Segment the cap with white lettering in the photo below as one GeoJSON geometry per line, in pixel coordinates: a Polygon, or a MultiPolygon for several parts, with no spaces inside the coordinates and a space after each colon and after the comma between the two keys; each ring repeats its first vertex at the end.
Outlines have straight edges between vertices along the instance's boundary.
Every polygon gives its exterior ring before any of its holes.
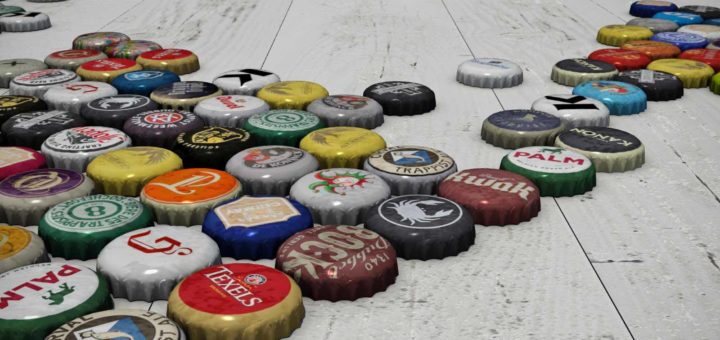
{"type": "Polygon", "coordinates": [[[173,150],[183,159],[184,167],[188,168],[195,167],[203,167],[224,170],[229,159],[239,152],[253,146],[254,140],[249,132],[242,129],[216,126],[207,126],[185,132],[180,133],[177,137],[173,150]]]}
{"type": "Polygon", "coordinates": [[[640,69],[644,68],[652,61],[651,57],[640,51],[620,49],[616,48],[608,49],[606,48],[597,50],[589,54],[588,59],[593,60],[598,60],[612,64],[616,69],[620,71],[632,69],[640,69]]]}
{"type": "Polygon", "coordinates": [[[539,145],[552,145],[557,134],[564,129],[564,124],[561,119],[555,116],[544,112],[529,110],[505,110],[490,115],[483,123],[480,137],[488,143],[502,148],[511,149],[528,146],[539,145]]]}
{"type": "Polygon", "coordinates": [[[582,154],[592,160],[598,172],[622,172],[632,170],[641,167],[644,162],[645,156],[645,149],[640,140],[631,134],[620,130],[607,127],[577,127],[568,130],[560,134],[556,141],[556,146],[582,154]]]}
{"type": "Polygon", "coordinates": [[[96,99],[111,96],[117,94],[117,90],[109,84],[103,82],[87,81],[77,82],[63,84],[50,88],[45,92],[44,99],[50,108],[69,111],[76,114],[80,113],[82,107],[86,104],[96,99]]]}
{"type": "Polygon", "coordinates": [[[159,104],[162,108],[171,109],[193,111],[195,105],[206,99],[213,97],[222,95],[222,91],[214,84],[200,81],[181,81],[168,84],[162,85],[154,89],[149,97],[159,104]]]}
{"type": "Polygon", "coordinates": [[[77,74],[85,81],[97,81],[109,83],[115,78],[123,74],[134,71],[138,71],[142,69],[142,67],[132,60],[121,58],[107,58],[89,61],[79,66],[76,70],[77,74]]]}
{"type": "Polygon", "coordinates": [[[414,146],[394,146],[377,151],[370,155],[364,163],[364,170],[373,173],[383,179],[390,186],[392,195],[427,194],[436,194],[439,183],[447,176],[457,171],[457,167],[454,160],[448,155],[442,151],[426,147],[414,146]]]}
{"type": "Polygon", "coordinates": [[[61,69],[45,69],[43,70],[33,71],[16,76],[11,82],[9,86],[9,94],[16,95],[27,95],[42,98],[45,92],[52,86],[72,82],[80,81],[80,77],[72,71],[61,69]]]}
{"type": "Polygon", "coordinates": [[[306,174],[318,169],[319,165],[316,158],[302,149],[286,146],[271,145],[250,148],[236,154],[227,162],[226,170],[241,181],[245,193],[249,195],[264,195],[287,196],[293,183],[306,174]]]}
{"type": "Polygon", "coordinates": [[[50,17],[47,14],[39,12],[20,12],[18,13],[11,13],[0,15],[0,31],[11,32],[26,32],[43,30],[51,27],[50,17]]]}
{"type": "Polygon", "coordinates": [[[121,94],[98,98],[84,105],[81,109],[80,114],[90,125],[105,126],[119,129],[123,128],[125,121],[136,114],[157,109],[157,104],[145,96],[133,94],[121,94]]]}
{"type": "Polygon", "coordinates": [[[270,107],[266,102],[259,98],[247,95],[222,95],[210,98],[201,101],[194,107],[194,113],[203,118],[208,125],[227,127],[233,127],[242,128],[249,117],[255,114],[269,111],[270,107]]]}
{"type": "Polygon", "coordinates": [[[320,119],[314,114],[304,111],[299,110],[279,109],[256,114],[248,118],[243,128],[251,134],[254,140],[257,145],[285,145],[297,147],[305,136],[314,131],[321,129],[325,126],[320,119]]]}
{"type": "Polygon", "coordinates": [[[140,309],[115,309],[90,314],[82,316],[65,323],[47,336],[46,340],[82,340],[85,335],[104,337],[118,335],[126,339],[169,340],[185,340],[185,335],[181,328],[171,320],[162,314],[140,309]]]}
{"type": "Polygon", "coordinates": [[[645,93],[649,101],[665,101],[674,100],[682,97],[684,93],[683,84],[679,78],[671,74],[665,72],[642,69],[644,70],[639,70],[623,71],[614,79],[617,81],[632,84],[642,89],[645,93]]]}
{"type": "Polygon", "coordinates": [[[205,125],[201,118],[189,112],[180,110],[153,110],[139,113],[134,115],[127,119],[123,127],[123,131],[128,134],[136,146],[157,146],[172,149],[176,143],[177,138],[179,134],[201,128],[205,125]]]}
{"type": "Polygon", "coordinates": [[[55,110],[49,111],[39,111],[17,114],[6,121],[2,126],[2,133],[5,137],[9,145],[28,147],[39,151],[43,142],[50,136],[55,133],[66,129],[85,125],[84,121],[80,116],[65,111],[55,110]]]}
{"type": "Polygon", "coordinates": [[[681,26],[692,24],[697,24],[702,23],[703,19],[700,15],[689,13],[684,12],[668,11],[662,11],[664,12],[659,12],[653,15],[653,18],[660,19],[668,20],[672,21],[681,26]]]}
{"type": "Polygon", "coordinates": [[[136,60],[145,70],[166,70],[182,75],[194,72],[200,69],[200,65],[199,60],[196,54],[188,50],[182,49],[158,49],[142,53],[136,60]]]}
{"type": "Polygon", "coordinates": [[[102,51],[87,49],[74,49],[72,50],[65,50],[52,53],[45,58],[44,62],[51,68],[64,69],[74,71],[81,65],[90,61],[108,58],[102,51]]]}
{"type": "Polygon", "coordinates": [[[463,84],[475,87],[486,88],[505,88],[517,86],[523,82],[523,72],[521,67],[515,63],[505,59],[489,58],[474,58],[460,64],[457,71],[456,80],[463,84]]]}
{"type": "Polygon", "coordinates": [[[569,94],[554,94],[542,97],[534,101],[531,109],[537,111],[544,112],[560,118],[563,122],[566,129],[579,126],[609,126],[609,110],[606,105],[599,101],[591,98],[569,94]]]}
{"type": "Polygon", "coordinates": [[[14,147],[0,147],[0,180],[4,179],[12,175],[23,172],[47,167],[46,166],[46,161],[44,156],[37,151],[26,147],[12,146],[14,147]]]}
{"type": "Polygon", "coordinates": [[[436,105],[435,93],[427,86],[417,83],[402,81],[387,81],[374,84],[365,89],[363,96],[376,100],[383,108],[384,115],[399,116],[405,116],[423,114],[431,111],[435,109],[436,105]]]}
{"type": "Polygon", "coordinates": [[[8,88],[10,83],[14,77],[29,72],[47,69],[47,65],[40,60],[32,59],[6,59],[4,60],[0,60],[0,88],[8,88]]]}
{"type": "Polygon", "coordinates": [[[619,71],[611,64],[606,62],[581,58],[575,58],[573,59],[567,59],[560,61],[554,65],[551,75],[551,79],[558,84],[569,86],[575,86],[583,82],[591,80],[595,80],[612,79],[619,71]]]}
{"type": "Polygon", "coordinates": [[[119,130],[113,128],[97,126],[82,126],[63,130],[52,135],[43,142],[41,149],[43,154],[47,158],[48,167],[72,170],[80,172],[84,172],[91,161],[98,156],[111,151],[129,147],[131,144],[131,140],[126,134],[119,130]]]}
{"type": "Polygon", "coordinates": [[[181,81],[180,77],[175,73],[168,71],[144,70],[125,73],[115,78],[111,81],[111,85],[117,88],[118,92],[122,94],[135,94],[145,96],[150,96],[151,92],[162,85],[170,84],[181,81]]]}
{"type": "Polygon", "coordinates": [[[692,33],[682,32],[664,32],[653,35],[650,40],[669,43],[677,46],[680,50],[684,51],[690,49],[704,48],[709,42],[706,38],[700,35],[692,33]]]}
{"type": "Polygon", "coordinates": [[[251,69],[242,69],[226,71],[214,78],[213,83],[221,89],[222,89],[223,93],[233,95],[246,95],[253,96],[262,88],[270,84],[280,81],[280,77],[270,71],[258,69],[251,69]]]}
{"type": "Polygon", "coordinates": [[[329,127],[344,126],[358,127],[368,129],[372,129],[381,125],[384,123],[383,109],[378,102],[373,99],[367,97],[352,95],[331,95],[314,101],[307,107],[307,111],[317,115],[324,124],[329,127]]]}
{"type": "Polygon", "coordinates": [[[0,239],[4,240],[0,246],[0,274],[16,268],[38,263],[42,263],[50,261],[42,239],[35,233],[22,227],[14,226],[0,226],[0,239]]]}

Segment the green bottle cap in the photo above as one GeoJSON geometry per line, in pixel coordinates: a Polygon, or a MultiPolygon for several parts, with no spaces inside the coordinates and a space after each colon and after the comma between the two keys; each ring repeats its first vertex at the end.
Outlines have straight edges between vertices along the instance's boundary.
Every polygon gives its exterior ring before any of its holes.
{"type": "Polygon", "coordinates": [[[300,140],[309,133],[325,126],[317,116],[309,112],[297,110],[272,110],[267,112],[255,114],[246,121],[244,128],[255,138],[256,144],[260,146],[269,145],[282,145],[298,147],[300,140]]]}
{"type": "Polygon", "coordinates": [[[525,176],[538,186],[541,196],[550,196],[557,197],[578,195],[590,190],[596,185],[596,170],[590,159],[579,153],[555,147],[542,147],[534,146],[514,150],[503,158],[500,165],[500,169],[510,171],[525,176]]]}
{"type": "Polygon", "coordinates": [[[0,339],[27,340],[43,339],[56,328],[73,319],[98,311],[112,309],[114,305],[106,281],[91,269],[75,264],[54,262],[35,264],[14,269],[0,275],[0,339]]]}
{"type": "Polygon", "coordinates": [[[40,221],[38,230],[41,238],[45,240],[49,251],[53,256],[62,257],[66,259],[77,259],[84,260],[96,258],[102,248],[115,238],[127,232],[152,225],[153,219],[151,211],[138,201],[127,197],[111,195],[93,195],[66,201],[50,209],[40,221]]]}

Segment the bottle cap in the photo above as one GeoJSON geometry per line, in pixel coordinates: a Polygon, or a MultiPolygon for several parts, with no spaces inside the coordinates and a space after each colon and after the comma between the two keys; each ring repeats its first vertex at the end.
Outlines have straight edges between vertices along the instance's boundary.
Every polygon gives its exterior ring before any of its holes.
{"type": "Polygon", "coordinates": [[[169,71],[160,71],[142,70],[125,73],[115,78],[111,81],[111,85],[116,88],[119,93],[124,94],[135,94],[145,96],[150,96],[151,92],[162,85],[170,84],[181,81],[178,75],[169,71]]]}
{"type": "Polygon", "coordinates": [[[705,48],[707,49],[711,49],[715,50],[720,49],[720,41],[715,41],[717,42],[712,42],[708,44],[705,48]]]}
{"type": "Polygon", "coordinates": [[[660,71],[672,74],[679,78],[682,81],[685,88],[698,88],[707,87],[712,77],[715,73],[712,67],[702,62],[693,60],[681,59],[660,59],[653,62],[646,67],[650,70],[660,71]]]}
{"type": "Polygon", "coordinates": [[[425,194],[436,194],[438,184],[447,176],[457,171],[455,161],[448,155],[442,151],[430,148],[417,146],[393,146],[374,152],[364,163],[364,170],[373,173],[383,179],[390,187],[393,195],[425,194]]]}
{"type": "Polygon", "coordinates": [[[575,86],[583,82],[593,80],[601,80],[612,79],[618,72],[616,68],[611,64],[602,61],[590,60],[582,58],[575,58],[562,60],[555,64],[552,70],[551,79],[556,83],[567,86],[575,86]]]}
{"type": "Polygon", "coordinates": [[[591,190],[596,184],[595,168],[589,158],[579,153],[555,147],[540,147],[534,146],[514,150],[503,158],[500,165],[500,169],[510,171],[521,175],[532,181],[539,189],[541,196],[547,196],[558,197],[579,195],[591,190]]]}
{"type": "Polygon", "coordinates": [[[116,309],[85,315],[70,321],[49,334],[46,339],[55,340],[75,340],[87,333],[94,337],[111,337],[115,336],[126,337],[132,337],[131,339],[185,340],[184,332],[172,321],[163,315],[151,311],[136,309],[116,309]]]}
{"type": "Polygon", "coordinates": [[[50,136],[55,133],[66,129],[85,125],[85,122],[78,115],[70,113],[66,111],[54,110],[50,111],[38,111],[18,114],[12,117],[2,125],[2,133],[5,137],[9,145],[28,147],[39,151],[43,142],[50,136]]]}
{"type": "Polygon", "coordinates": [[[687,25],[682,27],[678,29],[678,32],[682,32],[696,34],[701,36],[705,38],[709,41],[716,41],[720,40],[720,26],[711,25],[707,24],[696,24],[694,25],[687,25]]]}
{"type": "Polygon", "coordinates": [[[684,93],[682,81],[677,77],[671,74],[659,71],[645,70],[622,71],[615,80],[634,85],[642,89],[645,93],[649,101],[663,101],[674,100],[682,97],[684,93]]]}
{"type": "Polygon", "coordinates": [[[0,226],[0,256],[0,273],[4,273],[13,269],[38,263],[50,262],[49,258],[42,239],[36,234],[24,228],[15,226],[0,226]]]}
{"type": "Polygon", "coordinates": [[[678,6],[673,3],[668,1],[649,0],[642,0],[640,1],[636,1],[631,5],[630,10],[630,14],[634,16],[639,17],[647,18],[651,17],[657,13],[664,11],[672,12],[677,10],[678,6]]]}
{"type": "Polygon", "coordinates": [[[570,94],[555,94],[542,97],[534,101],[531,109],[535,111],[545,112],[561,119],[566,129],[578,126],[609,126],[609,109],[600,101],[582,96],[578,96],[570,94]]]}
{"type": "Polygon", "coordinates": [[[325,126],[316,115],[305,111],[281,109],[255,114],[249,118],[244,125],[244,129],[248,131],[253,137],[257,145],[285,145],[297,147],[302,139],[311,132],[322,128],[325,126]]]}
{"type": "Polygon", "coordinates": [[[628,25],[645,27],[649,29],[654,33],[669,32],[676,31],[679,27],[679,25],[672,21],[663,19],[645,18],[635,18],[630,20],[626,24],[628,25]]]}
{"type": "Polygon", "coordinates": [[[580,84],[573,89],[573,94],[593,98],[602,102],[608,107],[611,115],[628,115],[640,113],[647,109],[647,95],[637,86],[627,83],[616,81],[604,81],[591,81],[580,84]]]}
{"type": "Polygon", "coordinates": [[[118,129],[122,129],[126,120],[136,114],[157,109],[157,104],[147,97],[141,95],[127,94],[115,95],[94,99],[81,107],[80,114],[89,124],[94,125],[112,127],[118,129]]]}
{"type": "Polygon", "coordinates": [[[507,110],[495,113],[489,116],[483,123],[481,133],[481,138],[492,145],[508,149],[537,145],[552,145],[557,134],[565,128],[561,119],[555,116],[544,112],[529,110],[507,110]]]}
{"type": "Polygon", "coordinates": [[[371,98],[377,101],[382,107],[385,115],[401,116],[416,115],[426,113],[435,109],[436,105],[435,94],[431,89],[423,85],[416,83],[401,81],[389,81],[374,84],[365,89],[363,96],[371,98]]]}
{"type": "Polygon", "coordinates": [[[11,117],[17,114],[21,113],[46,110],[47,106],[45,102],[38,97],[28,96],[6,95],[0,97],[0,126],[11,117]]]}
{"type": "Polygon", "coordinates": [[[631,41],[626,43],[621,46],[622,49],[631,50],[642,52],[649,56],[653,60],[668,58],[676,58],[682,51],[675,45],[668,43],[649,40],[639,40],[637,41],[631,41]]]}
{"type": "Polygon", "coordinates": [[[173,171],[154,178],[143,187],[140,196],[140,200],[153,210],[157,223],[181,226],[190,226],[202,224],[205,217],[209,210],[220,203],[236,197],[241,193],[242,186],[233,176],[223,171],[206,168],[191,168],[173,171]]]}
{"type": "Polygon", "coordinates": [[[0,15],[0,30],[7,32],[26,32],[43,30],[51,27],[50,17],[47,14],[39,12],[20,12],[16,13],[11,13],[0,15]]]}
{"type": "Polygon", "coordinates": [[[144,69],[153,70],[168,70],[177,74],[182,75],[194,72],[200,69],[199,59],[194,53],[188,50],[180,49],[159,49],[142,53],[136,60],[144,69]]]}
{"type": "Polygon", "coordinates": [[[224,169],[229,159],[239,152],[253,146],[253,139],[249,133],[243,129],[212,126],[206,126],[189,131],[180,133],[176,139],[174,150],[182,159],[186,168],[203,167],[216,169],[220,170],[224,169]]]}
{"type": "Polygon", "coordinates": [[[597,34],[596,40],[602,44],[612,46],[620,46],[628,41],[649,39],[653,36],[653,32],[649,29],[641,26],[621,25],[608,25],[600,28],[597,34]]]}
{"type": "Polygon", "coordinates": [[[682,53],[679,58],[699,61],[707,64],[713,68],[716,72],[720,72],[720,51],[712,49],[690,49],[692,50],[687,50],[682,53]]]}
{"type": "Polygon", "coordinates": [[[376,232],[389,241],[397,252],[397,256],[409,260],[416,259],[420,260],[441,259],[450,256],[455,256],[467,250],[474,244],[476,233],[473,219],[469,212],[458,204],[442,197],[423,195],[406,195],[391,198],[370,209],[365,217],[365,228],[376,232]]]}
{"type": "Polygon", "coordinates": [[[154,147],[129,147],[104,154],[94,159],[88,166],[87,175],[95,181],[99,192],[111,195],[138,196],[143,186],[152,179],[165,173],[182,168],[182,160],[174,153],[166,149],[154,147]]]}
{"type": "Polygon", "coordinates": [[[0,15],[10,14],[15,13],[19,13],[26,12],[25,9],[22,8],[18,6],[0,6],[0,15]]]}
{"type": "Polygon", "coordinates": [[[300,148],[312,154],[320,162],[320,168],[347,167],[356,168],[360,168],[366,158],[376,151],[386,147],[385,140],[378,134],[369,130],[355,127],[331,127],[313,131],[300,141],[300,148]]]}
{"type": "Polygon", "coordinates": [[[127,40],[109,46],[104,49],[104,52],[111,58],[121,58],[134,60],[140,56],[143,53],[162,49],[162,46],[154,42],[145,40],[127,40]]]}
{"type": "Polygon", "coordinates": [[[17,76],[28,72],[46,69],[48,67],[42,61],[31,59],[6,59],[4,60],[0,60],[0,88],[8,88],[12,79],[17,76]]]}
{"type": "Polygon", "coordinates": [[[61,202],[74,198],[89,195],[94,189],[94,182],[81,173],[69,170],[59,169],[38,169],[11,175],[0,182],[0,220],[13,225],[28,226],[37,225],[45,212],[50,208],[61,202]]]}
{"type": "Polygon", "coordinates": [[[508,60],[493,58],[474,58],[460,64],[457,71],[456,80],[463,84],[475,87],[486,88],[505,88],[517,86],[523,82],[523,75],[522,68],[515,63],[508,60]]]}
{"type": "Polygon", "coordinates": [[[62,84],[51,88],[45,92],[44,99],[50,108],[69,111],[78,115],[84,105],[96,99],[116,95],[118,90],[108,84],[103,82],[87,81],[62,84]]]}
{"type": "Polygon", "coordinates": [[[334,168],[312,172],[305,175],[292,185],[290,192],[290,197],[296,200],[310,209],[316,222],[320,224],[329,224],[356,225],[360,224],[366,211],[374,205],[390,197],[391,191],[387,183],[377,175],[362,170],[343,168],[334,168]]]}
{"type": "Polygon", "coordinates": [[[556,146],[582,154],[591,159],[598,172],[622,172],[632,170],[641,167],[644,162],[645,149],[643,144],[634,136],[624,131],[606,127],[577,127],[566,131],[560,134],[556,141],[556,146]]]}
{"type": "Polygon", "coordinates": [[[396,253],[391,244],[384,238],[373,231],[353,226],[320,226],[299,232],[283,244],[279,251],[275,267],[293,278],[301,288],[303,295],[315,300],[327,300],[332,301],[349,300],[353,301],[363,297],[370,297],[379,292],[384,291],[395,282],[398,272],[396,253]]]}
{"type": "Polygon", "coordinates": [[[46,139],[42,145],[41,149],[47,160],[49,167],[65,169],[81,172],[85,171],[90,161],[100,155],[111,151],[128,147],[132,144],[130,138],[123,132],[113,128],[97,126],[84,126],[63,130],[52,135],[46,139]]]}
{"type": "Polygon", "coordinates": [[[14,95],[22,95],[33,96],[41,98],[49,88],[49,87],[65,83],[80,81],[78,75],[71,71],[60,69],[45,69],[43,70],[33,71],[16,76],[9,84],[9,94],[14,95]]]}
{"type": "Polygon", "coordinates": [[[40,153],[32,149],[24,147],[0,147],[0,180],[4,179],[12,175],[23,172],[42,168],[46,167],[46,161],[44,156],[40,153]]]}
{"type": "Polygon", "coordinates": [[[245,196],[220,204],[208,212],[202,226],[202,231],[213,239],[219,245],[221,256],[239,259],[247,259],[254,260],[275,258],[278,249],[282,243],[294,234],[302,230],[313,227],[313,219],[308,209],[296,201],[280,197],[260,197],[245,196]]]}
{"type": "Polygon", "coordinates": [[[221,263],[219,249],[213,240],[204,234],[191,228],[167,226],[158,226],[131,231],[112,240],[100,253],[97,260],[97,270],[108,281],[114,298],[123,298],[133,301],[140,300],[150,302],[157,300],[167,300],[172,289],[184,278],[196,271],[221,263]]]}
{"type": "Polygon", "coordinates": [[[720,25],[720,19],[708,19],[703,21],[703,24],[712,25],[716,25],[716,26],[720,25]]]}
{"type": "Polygon", "coordinates": [[[507,171],[492,169],[476,169],[464,170],[449,176],[440,185],[438,195],[451,200],[466,208],[472,214],[475,224],[488,225],[503,225],[517,224],[532,219],[540,212],[540,199],[539,190],[532,181],[520,175],[507,171]]]}
{"type": "Polygon", "coordinates": [[[225,94],[240,95],[254,95],[262,88],[266,86],[280,81],[280,77],[273,73],[265,70],[257,69],[240,69],[227,71],[214,78],[213,83],[221,89],[225,94]]]}
{"type": "Polygon", "coordinates": [[[654,15],[653,14],[653,18],[667,20],[672,21],[681,26],[692,24],[700,24],[703,20],[701,16],[689,13],[669,11],[665,11],[663,12],[659,12],[654,15]]]}
{"type": "Polygon", "coordinates": [[[179,134],[201,128],[205,125],[201,118],[189,112],[180,110],[153,110],[139,113],[132,116],[125,122],[123,129],[132,139],[134,145],[139,146],[157,146],[169,149],[173,148],[179,134]]]}
{"type": "Polygon", "coordinates": [[[74,71],[81,65],[90,61],[108,58],[103,52],[89,49],[82,49],[80,50],[66,50],[55,52],[47,56],[44,61],[50,68],[63,69],[74,71]]]}
{"type": "Polygon", "coordinates": [[[681,12],[689,13],[701,16],[704,20],[715,19],[720,18],[720,8],[716,7],[708,6],[688,5],[690,6],[683,6],[679,8],[680,13],[681,12]]]}
{"type": "Polygon", "coordinates": [[[33,340],[42,339],[56,328],[71,320],[94,312],[113,308],[113,302],[106,282],[93,271],[83,266],[67,263],[56,263],[35,264],[15,269],[0,275],[0,291],[12,294],[12,298],[4,299],[0,311],[0,338],[18,340],[33,340]]]}
{"type": "Polygon", "coordinates": [[[112,32],[95,32],[93,33],[88,33],[80,35],[73,40],[73,49],[88,49],[100,51],[104,51],[108,46],[130,40],[128,36],[122,33],[112,32]]]}
{"type": "Polygon", "coordinates": [[[119,58],[109,58],[105,59],[100,59],[87,62],[79,66],[76,71],[79,76],[86,81],[97,81],[109,83],[115,78],[123,74],[128,72],[141,70],[143,68],[132,60],[119,58]]]}
{"type": "Polygon", "coordinates": [[[314,100],[307,108],[307,111],[312,113],[318,116],[325,126],[333,127],[336,126],[348,126],[372,129],[381,125],[384,123],[383,109],[377,101],[367,97],[351,95],[334,95],[314,100]]]}
{"type": "Polygon", "coordinates": [[[312,101],[329,95],[328,91],[320,85],[309,81],[283,81],[269,84],[257,91],[257,97],[267,102],[272,109],[287,109],[304,110],[312,101]]]}
{"type": "Polygon", "coordinates": [[[715,93],[720,95],[720,73],[719,73],[712,77],[710,87],[711,92],[715,93]]]}
{"type": "Polygon", "coordinates": [[[194,109],[194,113],[201,117],[210,125],[239,128],[243,127],[248,118],[255,114],[269,111],[271,107],[264,101],[256,97],[243,95],[221,95],[215,97],[209,98],[202,101],[197,104],[194,109]]]}
{"type": "Polygon", "coordinates": [[[244,190],[247,195],[262,195],[287,196],[293,183],[306,174],[318,169],[319,164],[315,157],[304,151],[294,147],[270,145],[246,149],[233,156],[226,165],[226,170],[241,181],[244,190]]]}
{"type": "Polygon", "coordinates": [[[645,67],[653,60],[643,52],[631,50],[619,49],[601,49],[593,52],[588,56],[588,59],[603,61],[612,64],[619,71],[635,69],[640,69],[645,67]]]}
{"type": "Polygon", "coordinates": [[[278,339],[290,336],[293,331],[300,327],[305,313],[300,289],[294,281],[281,272],[269,267],[248,263],[234,263],[209,267],[192,274],[174,288],[168,300],[168,317],[178,323],[187,333],[189,339],[233,339],[239,336],[250,339],[278,339]]]}
{"type": "Polygon", "coordinates": [[[664,32],[653,35],[651,40],[670,43],[678,47],[682,51],[690,49],[703,48],[708,44],[708,40],[701,36],[696,34],[683,32],[664,32]]]}
{"type": "Polygon", "coordinates": [[[84,260],[95,259],[103,248],[111,241],[124,233],[149,226],[153,224],[152,212],[137,200],[121,196],[105,195],[92,195],[68,200],[52,207],[43,217],[38,224],[38,233],[46,243],[49,251],[54,257],[84,260]]]}
{"type": "Polygon", "coordinates": [[[193,111],[194,106],[206,99],[213,97],[222,95],[222,91],[216,86],[210,83],[198,81],[180,81],[156,87],[150,94],[150,98],[162,106],[162,108],[169,109],[193,111]]]}

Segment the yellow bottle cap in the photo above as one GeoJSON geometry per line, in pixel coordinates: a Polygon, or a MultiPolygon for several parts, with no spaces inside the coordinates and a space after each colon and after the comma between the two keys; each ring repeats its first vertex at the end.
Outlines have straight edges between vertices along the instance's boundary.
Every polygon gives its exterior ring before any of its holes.
{"type": "Polygon", "coordinates": [[[300,148],[308,152],[317,158],[322,169],[329,168],[361,168],[365,159],[375,152],[386,147],[385,141],[381,136],[376,133],[366,129],[354,127],[331,127],[313,131],[303,138],[300,143],[300,148]]]}
{"type": "Polygon", "coordinates": [[[283,81],[267,85],[258,91],[257,97],[264,100],[274,109],[292,109],[303,110],[314,100],[325,97],[329,95],[328,91],[322,86],[313,82],[303,81],[283,81]]]}
{"type": "Polygon", "coordinates": [[[597,41],[603,44],[613,46],[620,46],[629,41],[638,40],[643,40],[651,38],[653,36],[653,32],[649,29],[641,26],[623,25],[608,25],[601,28],[600,29],[597,34],[597,41]]]}
{"type": "Polygon", "coordinates": [[[167,70],[180,75],[191,73],[199,70],[200,66],[198,57],[192,51],[181,49],[160,49],[142,53],[135,61],[145,69],[154,70],[167,70]]]}
{"type": "Polygon", "coordinates": [[[712,77],[712,78],[710,86],[710,90],[714,93],[720,95],[720,73],[719,73],[712,77]]]}
{"type": "Polygon", "coordinates": [[[660,71],[672,74],[676,76],[682,81],[685,88],[696,88],[707,87],[714,74],[713,68],[702,62],[692,60],[680,59],[662,59],[651,62],[647,67],[648,70],[660,71]]]}
{"type": "Polygon", "coordinates": [[[84,81],[99,81],[108,83],[118,76],[129,72],[141,70],[143,68],[133,60],[120,58],[109,58],[90,61],[83,64],[75,71],[84,81]]]}
{"type": "Polygon", "coordinates": [[[168,172],[182,168],[182,160],[174,153],[166,149],[155,147],[130,147],[124,149],[109,152],[96,158],[88,165],[87,172],[88,176],[95,181],[96,187],[101,193],[128,196],[138,196],[143,186],[152,179],[168,172]]]}

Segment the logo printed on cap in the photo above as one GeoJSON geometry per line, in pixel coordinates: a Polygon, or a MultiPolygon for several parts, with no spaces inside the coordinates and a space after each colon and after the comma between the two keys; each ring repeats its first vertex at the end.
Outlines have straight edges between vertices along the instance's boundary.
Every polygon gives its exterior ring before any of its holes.
{"type": "Polygon", "coordinates": [[[144,121],[151,124],[169,124],[176,123],[184,119],[185,116],[178,112],[159,112],[153,113],[145,116],[144,121]]]}
{"type": "Polygon", "coordinates": [[[127,242],[127,245],[146,254],[159,253],[167,255],[175,255],[184,256],[192,254],[193,250],[188,247],[182,247],[182,242],[175,239],[169,236],[162,236],[153,240],[150,238],[142,239],[151,234],[152,230],[141,231],[130,236],[127,242]]]}
{"type": "Polygon", "coordinates": [[[124,78],[131,81],[136,81],[154,79],[161,77],[165,74],[164,73],[159,71],[133,71],[135,72],[130,72],[123,75],[124,78]]]}
{"type": "Polygon", "coordinates": [[[291,202],[286,199],[278,197],[256,197],[245,196],[235,201],[213,209],[222,222],[226,229],[238,227],[249,228],[261,225],[288,221],[293,217],[301,215],[291,202]]]}
{"type": "Polygon", "coordinates": [[[244,163],[247,167],[254,168],[274,168],[292,164],[303,158],[305,154],[302,150],[285,147],[273,147],[269,148],[256,148],[249,150],[247,154],[243,157],[244,163]]]}
{"type": "Polygon", "coordinates": [[[0,150],[0,168],[31,160],[35,159],[33,152],[19,148],[15,147],[2,147],[0,150]]]}

